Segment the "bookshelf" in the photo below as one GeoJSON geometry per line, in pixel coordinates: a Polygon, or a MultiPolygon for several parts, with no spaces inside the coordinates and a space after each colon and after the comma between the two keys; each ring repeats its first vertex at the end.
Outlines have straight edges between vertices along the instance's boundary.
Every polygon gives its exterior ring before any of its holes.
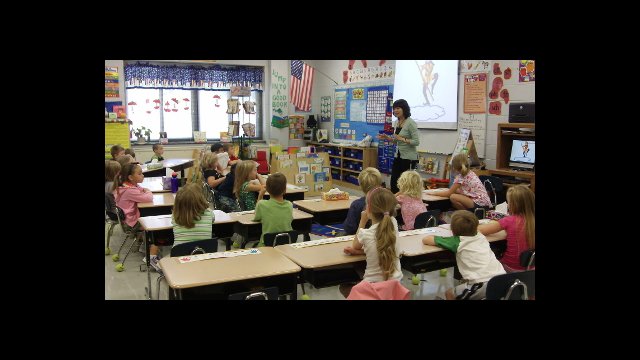
{"type": "Polygon", "coordinates": [[[506,187],[516,184],[529,184],[532,191],[535,191],[535,171],[517,171],[509,168],[509,159],[511,152],[512,140],[535,140],[535,123],[498,123],[496,163],[496,169],[489,169],[490,174],[504,179],[506,187]],[[531,129],[531,131],[522,130],[520,129],[531,129]]]}
{"type": "Polygon", "coordinates": [[[377,167],[377,159],[378,147],[367,147],[367,148],[351,146],[345,146],[338,144],[319,143],[315,142],[310,142],[307,144],[316,146],[316,152],[326,152],[329,157],[331,176],[335,185],[348,187],[356,189],[360,189],[358,179],[359,174],[364,168],[371,167],[377,167]]]}

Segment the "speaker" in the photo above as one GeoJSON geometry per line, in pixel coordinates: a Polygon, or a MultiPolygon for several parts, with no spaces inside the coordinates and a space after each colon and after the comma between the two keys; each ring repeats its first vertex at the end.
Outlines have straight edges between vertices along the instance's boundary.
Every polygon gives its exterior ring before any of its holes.
{"type": "Polygon", "coordinates": [[[535,103],[509,103],[509,123],[535,123],[535,103]]]}

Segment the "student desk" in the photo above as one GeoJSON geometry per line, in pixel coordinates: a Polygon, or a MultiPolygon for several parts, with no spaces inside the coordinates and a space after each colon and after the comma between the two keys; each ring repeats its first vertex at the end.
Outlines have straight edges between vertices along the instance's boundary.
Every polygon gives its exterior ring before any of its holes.
{"type": "Polygon", "coordinates": [[[138,203],[138,207],[140,211],[141,216],[163,215],[170,214],[175,200],[175,193],[157,193],[153,194],[153,198],[152,202],[138,203]]]}
{"type": "Polygon", "coordinates": [[[451,207],[450,199],[447,197],[437,196],[438,190],[423,190],[422,195],[422,201],[428,205],[427,210],[430,211],[435,209],[439,209],[443,212],[449,210],[451,207]]]}
{"type": "Polygon", "coordinates": [[[184,169],[189,168],[193,166],[193,159],[166,159],[161,162],[163,167],[159,168],[150,170],[148,168],[148,164],[141,164],[142,170],[145,177],[160,177],[166,175],[166,168],[170,168],[175,171],[180,171],[181,175],[181,178],[185,178],[184,169]]]}
{"type": "MultiPolygon", "coordinates": [[[[304,193],[308,191],[298,186],[291,184],[287,183],[286,188],[286,192],[283,198],[292,202],[298,200],[304,200],[304,193]]],[[[263,199],[269,199],[270,197],[268,192],[265,192],[263,199]]],[[[261,175],[265,180],[268,178],[268,175],[261,175]]]]}
{"type": "Polygon", "coordinates": [[[314,215],[314,220],[323,225],[343,221],[347,216],[348,211],[352,203],[360,197],[354,196],[350,196],[348,200],[327,201],[318,199],[314,200],[301,200],[295,201],[292,203],[304,211],[314,215]]]}
{"type": "MultiPolygon", "coordinates": [[[[436,233],[432,233],[404,236],[399,237],[399,246],[402,257],[400,258],[402,268],[414,274],[428,272],[450,267],[455,265],[455,254],[448,250],[435,246],[426,245],[422,244],[422,238],[428,235],[443,236],[452,236],[452,232],[449,228],[451,224],[444,224],[437,227],[429,228],[436,230],[436,233]]],[[[486,236],[490,243],[491,249],[497,249],[506,245],[506,233],[504,230],[491,235],[486,236]]]]}
{"type": "MultiPolygon", "coordinates": [[[[287,183],[286,193],[284,195],[284,199],[293,202],[299,200],[304,200],[305,194],[308,190],[306,190],[297,186],[290,184],[287,183]]],[[[268,192],[265,192],[264,196],[262,197],[265,199],[269,199],[270,197],[268,192]]]]}
{"type": "MultiPolygon", "coordinates": [[[[228,214],[237,222],[234,225],[234,232],[242,236],[245,242],[258,239],[262,233],[261,223],[253,221],[255,214],[255,210],[251,211],[247,211],[232,213],[228,214]]],[[[304,235],[304,241],[309,241],[313,215],[304,212],[297,209],[293,209],[293,215],[292,228],[296,230],[304,235]]]]}
{"type": "Polygon", "coordinates": [[[163,189],[163,182],[161,177],[152,177],[146,178],[146,176],[141,184],[140,182],[140,186],[144,188],[148,188],[150,190],[154,193],[161,193],[170,192],[170,190],[167,190],[163,189]]]}
{"type": "Polygon", "coordinates": [[[260,254],[223,258],[211,259],[186,263],[180,263],[177,257],[165,257],[159,261],[166,279],[178,299],[182,299],[186,289],[206,286],[214,298],[227,299],[229,294],[247,291],[257,287],[266,287],[277,286],[280,294],[289,294],[292,300],[297,300],[297,276],[300,271],[300,267],[272,247],[259,247],[260,254]]]}
{"type": "Polygon", "coordinates": [[[350,281],[360,281],[359,277],[351,265],[359,263],[363,266],[366,262],[366,255],[348,255],[344,253],[343,249],[348,246],[352,246],[352,240],[353,236],[351,236],[351,240],[301,248],[294,248],[288,244],[276,246],[275,248],[302,268],[302,280],[310,283],[317,288],[328,286],[350,281]]]}

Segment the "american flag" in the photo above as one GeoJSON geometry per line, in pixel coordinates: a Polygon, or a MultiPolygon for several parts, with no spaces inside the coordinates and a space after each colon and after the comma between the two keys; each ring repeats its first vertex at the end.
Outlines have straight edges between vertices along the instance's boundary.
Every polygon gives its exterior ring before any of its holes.
{"type": "Polygon", "coordinates": [[[297,108],[302,111],[310,111],[311,107],[311,92],[314,73],[314,69],[300,60],[291,60],[291,80],[290,93],[291,103],[297,108]]]}

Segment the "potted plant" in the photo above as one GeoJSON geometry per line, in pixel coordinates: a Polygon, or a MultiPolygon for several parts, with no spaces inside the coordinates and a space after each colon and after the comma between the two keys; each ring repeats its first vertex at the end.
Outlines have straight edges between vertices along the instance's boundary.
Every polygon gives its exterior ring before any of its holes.
{"type": "Polygon", "coordinates": [[[145,137],[149,138],[152,131],[152,130],[143,126],[133,130],[134,135],[138,138],[138,144],[144,144],[145,142],[145,137]]]}

